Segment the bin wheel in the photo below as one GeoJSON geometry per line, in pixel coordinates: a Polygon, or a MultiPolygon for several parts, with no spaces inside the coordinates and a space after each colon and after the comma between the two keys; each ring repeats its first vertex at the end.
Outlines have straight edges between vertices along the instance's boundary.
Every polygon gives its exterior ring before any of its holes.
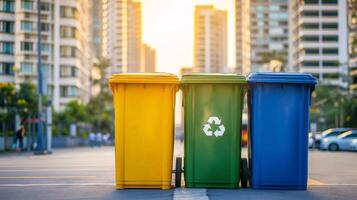
{"type": "Polygon", "coordinates": [[[182,159],[181,157],[177,157],[176,159],[175,174],[175,187],[181,187],[181,183],[182,169],[182,159]]]}
{"type": "Polygon", "coordinates": [[[249,172],[247,159],[246,158],[242,158],[241,161],[241,187],[243,188],[247,188],[248,186],[249,172]]]}

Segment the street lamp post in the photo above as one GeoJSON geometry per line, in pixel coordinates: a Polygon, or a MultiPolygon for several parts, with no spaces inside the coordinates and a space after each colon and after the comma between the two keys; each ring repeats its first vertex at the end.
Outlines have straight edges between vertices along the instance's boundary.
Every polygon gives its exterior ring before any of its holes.
{"type": "Polygon", "coordinates": [[[42,41],[41,34],[41,0],[37,0],[38,18],[37,28],[38,34],[38,125],[37,144],[35,154],[37,155],[46,154],[45,150],[43,146],[43,132],[42,113],[42,97],[43,89],[42,64],[42,59],[41,55],[42,51],[42,44],[41,39],[42,41]]]}

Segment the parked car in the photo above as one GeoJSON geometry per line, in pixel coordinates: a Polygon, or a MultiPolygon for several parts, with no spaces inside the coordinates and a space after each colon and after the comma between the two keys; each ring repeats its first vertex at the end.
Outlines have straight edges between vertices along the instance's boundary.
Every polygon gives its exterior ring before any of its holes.
{"type": "Polygon", "coordinates": [[[350,150],[350,145],[352,141],[352,140],[357,139],[357,130],[350,130],[341,134],[336,137],[327,137],[322,139],[320,147],[321,149],[326,150],[334,151],[341,150],[350,150]]]}
{"type": "Polygon", "coordinates": [[[352,141],[350,145],[350,150],[353,151],[357,151],[357,139],[356,139],[352,140],[352,141]]]}
{"type": "Polygon", "coordinates": [[[315,136],[315,146],[316,148],[320,148],[321,141],[326,138],[331,138],[329,139],[335,138],[339,135],[347,131],[352,130],[352,128],[331,128],[324,131],[320,134],[315,136]]]}

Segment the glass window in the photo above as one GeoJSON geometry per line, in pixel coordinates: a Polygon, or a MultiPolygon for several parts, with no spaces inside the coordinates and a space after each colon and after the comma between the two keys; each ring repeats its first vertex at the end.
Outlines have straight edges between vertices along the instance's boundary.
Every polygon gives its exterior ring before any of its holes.
{"type": "Polygon", "coordinates": [[[33,64],[31,63],[26,62],[22,62],[20,65],[20,72],[23,73],[31,73],[35,72],[33,70],[33,64]]]}
{"type": "Polygon", "coordinates": [[[337,73],[332,73],[326,74],[327,73],[323,74],[323,78],[330,79],[335,79],[339,78],[339,74],[337,73]]]}
{"type": "Polygon", "coordinates": [[[61,46],[60,51],[61,56],[64,57],[76,57],[76,47],[68,46],[61,46]]]}
{"type": "Polygon", "coordinates": [[[33,51],[33,42],[21,42],[21,50],[24,51],[33,51]]]}
{"type": "Polygon", "coordinates": [[[60,93],[61,97],[76,97],[78,92],[77,91],[77,87],[75,86],[60,86],[60,93]]]}
{"type": "Polygon", "coordinates": [[[50,28],[50,24],[48,23],[41,23],[41,31],[44,32],[49,32],[50,28]]]}
{"type": "Polygon", "coordinates": [[[50,52],[51,49],[49,44],[42,44],[41,47],[43,52],[50,52]]]}
{"type": "Polygon", "coordinates": [[[61,26],[60,29],[60,34],[62,38],[75,38],[76,29],[74,27],[66,26],[61,26]]]}
{"type": "Polygon", "coordinates": [[[322,0],[322,4],[337,4],[338,2],[338,0],[322,0]]]}
{"type": "Polygon", "coordinates": [[[319,2],[319,0],[304,0],[304,3],[307,4],[318,4],[319,2]]]}
{"type": "Polygon", "coordinates": [[[21,8],[25,10],[33,10],[33,1],[31,0],[22,0],[21,3],[21,8]]]}
{"type": "Polygon", "coordinates": [[[14,22],[12,21],[0,21],[0,32],[7,33],[13,33],[14,31],[14,22]]]}
{"type": "Polygon", "coordinates": [[[302,41],[310,41],[308,42],[313,41],[319,41],[319,37],[317,36],[305,35],[307,36],[304,36],[302,37],[302,41]]]}
{"type": "Polygon", "coordinates": [[[325,35],[323,36],[322,37],[322,41],[327,42],[338,42],[338,36],[336,35],[325,35]]]}
{"type": "Polygon", "coordinates": [[[338,29],[338,24],[336,23],[323,23],[322,26],[323,29],[338,29]]]}
{"type": "Polygon", "coordinates": [[[0,74],[3,75],[12,75],[13,73],[13,69],[14,63],[4,62],[0,62],[0,74]]]}
{"type": "Polygon", "coordinates": [[[13,54],[14,52],[14,43],[12,42],[4,41],[0,41],[0,53],[5,54],[13,54]]]}
{"type": "Polygon", "coordinates": [[[319,49],[317,48],[309,48],[305,49],[305,54],[310,55],[314,55],[319,54],[319,49]]]}
{"type": "Polygon", "coordinates": [[[322,16],[327,17],[337,17],[338,16],[338,12],[336,11],[322,11],[322,16]]]}
{"type": "Polygon", "coordinates": [[[324,48],[322,51],[323,54],[328,54],[337,55],[338,53],[338,49],[336,48],[324,48]]]}
{"type": "Polygon", "coordinates": [[[41,10],[44,11],[50,11],[50,4],[46,2],[41,2],[41,10]]]}
{"type": "Polygon", "coordinates": [[[323,61],[322,63],[323,67],[338,67],[339,66],[339,62],[337,61],[323,61]]]}
{"type": "Polygon", "coordinates": [[[307,17],[318,17],[319,16],[319,12],[317,11],[304,10],[302,13],[302,16],[307,17]]]}
{"type": "Polygon", "coordinates": [[[317,23],[306,23],[302,24],[302,27],[305,29],[318,29],[319,28],[319,24],[317,23]]]}
{"type": "Polygon", "coordinates": [[[21,30],[26,31],[33,31],[33,22],[29,21],[21,21],[21,30]]]}
{"type": "Polygon", "coordinates": [[[61,6],[61,17],[66,18],[74,18],[76,14],[76,9],[71,7],[61,6]]]}
{"type": "Polygon", "coordinates": [[[345,137],[346,138],[357,138],[357,134],[355,133],[353,134],[351,134],[345,137]]]}
{"type": "Polygon", "coordinates": [[[14,10],[15,0],[0,0],[0,11],[3,12],[14,12],[14,10]]]}
{"type": "Polygon", "coordinates": [[[302,64],[303,67],[318,67],[319,65],[319,61],[303,61],[302,64]]]}
{"type": "Polygon", "coordinates": [[[288,14],[286,13],[272,13],[271,15],[270,13],[270,18],[273,19],[279,20],[284,19],[288,19],[288,14]]]}

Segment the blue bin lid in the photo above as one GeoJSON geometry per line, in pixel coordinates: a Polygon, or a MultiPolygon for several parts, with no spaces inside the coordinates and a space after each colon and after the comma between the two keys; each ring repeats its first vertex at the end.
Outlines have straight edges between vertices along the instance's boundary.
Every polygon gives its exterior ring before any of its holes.
{"type": "Polygon", "coordinates": [[[287,73],[279,72],[281,73],[265,72],[260,72],[256,73],[253,73],[249,74],[248,79],[248,83],[292,83],[309,84],[314,85],[317,83],[317,79],[310,74],[304,73],[287,73]]]}

